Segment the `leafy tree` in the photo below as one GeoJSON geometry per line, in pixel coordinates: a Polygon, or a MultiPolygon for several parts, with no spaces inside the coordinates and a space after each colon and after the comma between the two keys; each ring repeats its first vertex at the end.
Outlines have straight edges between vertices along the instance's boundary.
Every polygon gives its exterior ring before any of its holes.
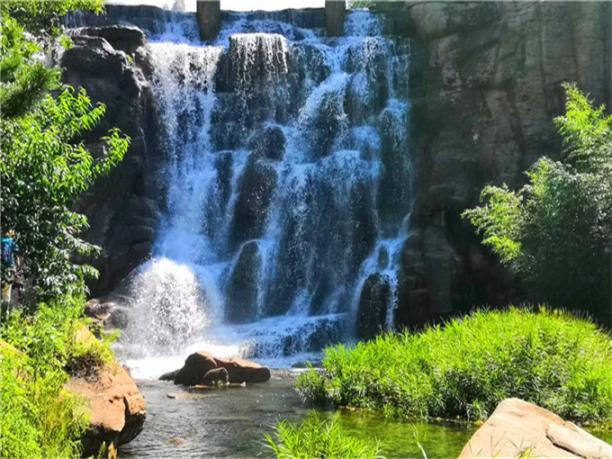
{"type": "Polygon", "coordinates": [[[40,21],[40,25],[76,6],[96,6],[100,1],[84,0],[64,0],[55,2],[37,1],[11,2],[3,8],[0,68],[0,128],[2,135],[0,142],[0,178],[2,185],[0,204],[3,228],[16,230],[21,251],[27,261],[33,282],[38,294],[47,297],[82,289],[84,275],[95,275],[93,268],[75,262],[75,257],[93,254],[98,248],[80,239],[79,234],[88,227],[86,217],[73,211],[74,200],[101,175],[106,173],[121,160],[130,142],[113,129],[102,141],[102,152],[95,157],[86,149],[81,140],[100,120],[105,112],[105,106],[93,106],[83,89],[78,91],[59,84],[60,69],[46,67],[37,57],[40,47],[26,35],[19,21],[10,15],[14,13],[18,18],[28,13],[31,21],[40,21]],[[48,94],[51,89],[56,90],[56,96],[48,94]]]}
{"type": "Polygon", "coordinates": [[[17,20],[28,31],[39,35],[58,34],[60,27],[62,18],[71,11],[78,10],[86,10],[98,13],[102,11],[104,2],[103,0],[10,0],[2,2],[0,9],[17,20]]]}
{"type": "Polygon", "coordinates": [[[562,163],[543,157],[527,172],[528,184],[515,192],[505,187],[486,186],[481,193],[482,206],[465,211],[464,215],[483,236],[483,243],[491,248],[524,282],[535,299],[572,309],[587,310],[604,323],[611,324],[612,306],[611,274],[612,263],[612,116],[605,114],[605,106],[596,107],[573,85],[566,85],[566,113],[554,120],[563,141],[564,149],[562,163]]]}

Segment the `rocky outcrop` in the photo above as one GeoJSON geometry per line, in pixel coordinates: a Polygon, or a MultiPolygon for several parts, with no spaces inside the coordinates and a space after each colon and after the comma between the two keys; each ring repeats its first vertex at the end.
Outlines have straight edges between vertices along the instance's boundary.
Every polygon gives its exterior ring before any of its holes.
{"type": "Polygon", "coordinates": [[[151,93],[147,79],[147,54],[142,46],[145,40],[142,32],[134,27],[111,25],[70,30],[73,46],[64,51],[60,58],[64,82],[73,86],[85,88],[93,103],[103,103],[106,107],[106,113],[100,124],[86,137],[85,142],[94,154],[102,154],[100,139],[111,128],[116,127],[131,138],[131,144],[122,163],[112,170],[109,176],[100,179],[77,203],[77,210],[88,215],[90,228],[85,236],[87,240],[103,247],[103,254],[91,262],[100,272],[99,278],[90,285],[93,295],[105,294],[116,286],[131,270],[142,262],[149,254],[156,230],[159,214],[159,190],[155,194],[155,172],[161,163],[156,148],[154,122],[151,93]]]}
{"type": "Polygon", "coordinates": [[[231,232],[231,240],[236,244],[255,238],[260,237],[263,233],[267,219],[269,207],[277,181],[277,172],[273,165],[263,160],[257,160],[251,156],[248,161],[245,172],[239,185],[238,196],[235,206],[231,232]]]}
{"type": "Polygon", "coordinates": [[[88,409],[89,427],[82,440],[84,456],[89,456],[97,453],[105,443],[109,457],[116,456],[117,446],[131,441],[142,431],[146,413],[146,404],[144,398],[131,377],[127,371],[117,363],[113,362],[96,369],[86,376],[73,378],[65,387],[71,392],[85,399],[88,409]]]}
{"type": "Polygon", "coordinates": [[[162,375],[159,379],[166,380],[174,380],[174,383],[189,386],[201,384],[205,377],[210,371],[218,369],[225,369],[227,373],[230,383],[260,383],[268,381],[271,376],[269,368],[260,365],[254,362],[248,360],[237,358],[233,358],[225,359],[212,356],[212,354],[203,351],[192,354],[187,358],[183,367],[179,370],[162,375]]]}
{"type": "Polygon", "coordinates": [[[415,235],[409,239],[404,248],[397,320],[399,326],[421,324],[466,309],[475,304],[501,304],[519,297],[512,278],[480,244],[471,227],[459,217],[462,210],[476,204],[480,190],[487,183],[519,186],[526,180],[523,172],[541,155],[559,157],[560,144],[551,119],[563,111],[562,81],[574,81],[597,102],[612,106],[612,4],[591,2],[433,2],[378,2],[374,8],[387,16],[392,32],[411,37],[410,89],[411,107],[411,157],[415,205],[412,213],[411,228],[415,235]]]}
{"type": "Polygon", "coordinates": [[[225,310],[226,320],[233,323],[245,323],[253,321],[257,315],[257,303],[259,279],[262,263],[257,241],[251,240],[246,243],[241,247],[238,259],[230,276],[228,287],[226,306],[225,310]]]}
{"type": "Polygon", "coordinates": [[[385,330],[387,311],[390,306],[391,296],[391,288],[387,279],[378,273],[370,275],[365,281],[361,293],[359,304],[357,322],[357,332],[359,337],[363,339],[370,339],[374,337],[385,330]]]}
{"type": "Polygon", "coordinates": [[[465,446],[458,458],[462,459],[483,457],[508,458],[529,457],[612,458],[612,446],[597,438],[570,422],[564,420],[548,410],[522,400],[513,398],[502,401],[486,422],[482,425],[465,446]]]}

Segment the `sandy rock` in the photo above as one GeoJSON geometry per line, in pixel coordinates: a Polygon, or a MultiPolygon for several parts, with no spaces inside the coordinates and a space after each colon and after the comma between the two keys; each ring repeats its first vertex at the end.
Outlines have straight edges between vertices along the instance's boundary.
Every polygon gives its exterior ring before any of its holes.
{"type": "Polygon", "coordinates": [[[134,439],[142,430],[146,415],[146,403],[135,383],[127,371],[117,363],[113,362],[95,370],[95,373],[86,377],[73,378],[66,386],[69,391],[86,399],[90,414],[90,426],[83,439],[83,456],[95,455],[104,441],[106,444],[110,455],[118,446],[134,439]]]}
{"type": "Polygon", "coordinates": [[[501,402],[494,412],[480,429],[476,432],[465,446],[458,458],[463,459],[479,457],[516,458],[528,452],[531,457],[573,457],[612,458],[612,446],[597,438],[570,422],[565,421],[553,413],[536,405],[512,397],[501,402]]]}
{"type": "Polygon", "coordinates": [[[216,359],[219,366],[225,368],[229,375],[229,379],[230,383],[240,383],[244,382],[249,383],[259,383],[268,381],[270,379],[271,375],[269,368],[263,366],[248,360],[237,358],[233,358],[229,359],[216,359]]]}

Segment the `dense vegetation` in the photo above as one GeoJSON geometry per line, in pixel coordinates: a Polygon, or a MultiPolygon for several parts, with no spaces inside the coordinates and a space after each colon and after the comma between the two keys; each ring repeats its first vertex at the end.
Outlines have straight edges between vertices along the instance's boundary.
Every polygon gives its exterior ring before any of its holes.
{"type": "Polygon", "coordinates": [[[66,298],[60,301],[40,305],[37,314],[30,316],[17,312],[11,314],[9,321],[0,328],[0,370],[2,414],[0,420],[0,457],[12,458],[78,457],[80,448],[78,438],[87,425],[87,416],[82,401],[62,388],[69,378],[68,370],[73,374],[87,371],[112,359],[109,342],[81,338],[83,329],[87,329],[88,323],[81,318],[83,302],[81,298],[66,298]]]}
{"type": "Polygon", "coordinates": [[[323,374],[312,368],[298,378],[297,389],[306,400],[375,409],[406,417],[431,417],[477,419],[485,419],[502,399],[518,397],[546,408],[564,417],[582,421],[609,422],[612,410],[612,339],[589,322],[564,313],[544,310],[533,312],[524,309],[512,308],[505,311],[478,311],[468,316],[417,333],[387,334],[369,342],[361,342],[352,348],[341,345],[326,349],[323,364],[323,374]]]}
{"type": "Polygon", "coordinates": [[[266,440],[276,457],[280,459],[303,459],[318,458],[341,459],[346,458],[373,459],[380,456],[380,450],[378,444],[373,440],[369,442],[351,437],[344,432],[336,418],[326,419],[320,414],[314,411],[300,424],[296,425],[286,421],[281,421],[276,428],[276,433],[274,437],[267,435],[266,440]]]}
{"type": "Polygon", "coordinates": [[[597,108],[575,86],[566,85],[566,113],[554,120],[564,144],[563,162],[542,158],[527,172],[528,184],[516,192],[504,187],[487,186],[482,193],[483,206],[465,212],[465,216],[472,222],[483,236],[483,240],[526,284],[530,301],[544,301],[555,306],[578,310],[585,309],[604,324],[612,325],[611,295],[612,289],[612,115],[606,115],[604,106],[597,108]]]}
{"type": "MultiPolygon", "coordinates": [[[[72,210],[74,202],[99,176],[107,172],[123,158],[129,141],[114,130],[104,139],[103,155],[95,159],[80,140],[104,115],[105,108],[101,105],[93,107],[83,90],[77,91],[59,84],[59,70],[45,67],[35,55],[43,51],[39,45],[25,38],[24,29],[19,22],[9,15],[21,3],[9,2],[8,14],[3,8],[0,71],[0,100],[2,108],[0,149],[1,153],[0,176],[3,191],[0,197],[3,230],[14,230],[29,270],[29,278],[38,295],[48,299],[81,288],[85,275],[96,275],[92,268],[76,262],[77,257],[94,254],[98,248],[84,241],[78,236],[87,226],[86,218],[72,210]],[[52,88],[58,92],[54,97],[47,93],[52,88]]],[[[49,14],[50,5],[62,12],[62,2],[25,2],[28,11],[35,11],[34,5],[40,3],[44,13],[49,14]]]]}
{"type": "Polygon", "coordinates": [[[128,140],[113,130],[102,141],[104,154],[93,156],[80,140],[104,115],[104,106],[93,107],[84,91],[64,86],[60,82],[60,70],[44,64],[45,44],[58,37],[61,16],[73,8],[101,9],[103,0],[32,0],[0,2],[0,131],[0,164],[2,232],[14,230],[25,268],[24,275],[30,292],[28,304],[15,309],[0,323],[0,456],[10,458],[79,457],[79,437],[87,425],[86,412],[82,402],[63,389],[71,375],[101,365],[113,357],[107,342],[81,338],[89,325],[82,318],[86,274],[95,274],[94,270],[77,262],[82,256],[94,253],[98,249],[79,238],[80,232],[88,226],[86,218],[72,210],[76,199],[99,177],[120,161],[128,146],[128,140]]]}

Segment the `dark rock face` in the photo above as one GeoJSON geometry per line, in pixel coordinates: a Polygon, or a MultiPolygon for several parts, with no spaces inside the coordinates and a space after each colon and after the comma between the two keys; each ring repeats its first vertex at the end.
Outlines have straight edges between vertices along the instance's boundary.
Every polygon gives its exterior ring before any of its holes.
{"type": "Polygon", "coordinates": [[[272,160],[282,160],[284,155],[285,143],[285,137],[280,126],[266,126],[261,132],[257,133],[255,137],[251,140],[250,145],[253,155],[258,158],[264,158],[272,160]]]}
{"type": "Polygon", "coordinates": [[[250,156],[243,176],[239,186],[238,197],[236,202],[230,238],[235,245],[250,239],[260,237],[263,233],[268,214],[268,210],[277,181],[277,173],[273,165],[263,160],[257,160],[250,156]]]}
{"type": "Polygon", "coordinates": [[[106,106],[106,114],[101,122],[85,140],[93,152],[101,151],[97,139],[115,126],[131,138],[131,145],[122,163],[112,171],[108,177],[101,178],[77,204],[77,209],[89,216],[90,230],[85,234],[87,240],[102,246],[104,250],[103,255],[93,260],[93,264],[100,272],[100,277],[90,285],[92,295],[101,295],[116,287],[121,279],[144,260],[150,252],[159,218],[159,204],[149,185],[160,162],[154,147],[154,136],[150,90],[142,63],[147,61],[143,50],[144,36],[141,31],[133,27],[107,25],[71,30],[73,45],[62,54],[60,64],[64,68],[63,81],[75,87],[84,87],[93,103],[100,102],[106,106]],[[136,55],[134,59],[128,59],[126,52],[136,55]]]}
{"type": "Polygon", "coordinates": [[[378,2],[376,10],[386,14],[395,33],[410,36],[412,53],[410,66],[411,136],[415,202],[411,222],[414,235],[406,243],[403,253],[397,326],[419,325],[479,304],[503,304],[520,298],[512,278],[480,244],[471,227],[459,217],[463,209],[475,205],[480,191],[486,182],[519,187],[525,180],[523,173],[540,155],[558,157],[561,145],[551,119],[563,111],[562,81],[574,81],[598,103],[612,104],[612,61],[612,5],[607,3],[579,2],[378,2]]]}
{"type": "Polygon", "coordinates": [[[225,312],[226,312],[226,320],[233,323],[245,323],[253,321],[257,315],[257,302],[259,278],[262,263],[258,248],[257,241],[252,240],[244,244],[241,249],[238,259],[231,274],[228,288],[225,312]]]}
{"type": "Polygon", "coordinates": [[[80,36],[100,37],[105,39],[114,49],[123,51],[128,54],[133,54],[137,49],[145,44],[145,37],[143,32],[136,27],[128,26],[108,25],[110,26],[90,27],[85,27],[77,31],[80,36]]]}
{"type": "Polygon", "coordinates": [[[359,337],[363,339],[370,339],[374,337],[385,330],[386,319],[388,308],[391,307],[391,289],[388,280],[381,275],[376,273],[369,276],[364,283],[360,297],[357,322],[357,332],[359,337]]]}

